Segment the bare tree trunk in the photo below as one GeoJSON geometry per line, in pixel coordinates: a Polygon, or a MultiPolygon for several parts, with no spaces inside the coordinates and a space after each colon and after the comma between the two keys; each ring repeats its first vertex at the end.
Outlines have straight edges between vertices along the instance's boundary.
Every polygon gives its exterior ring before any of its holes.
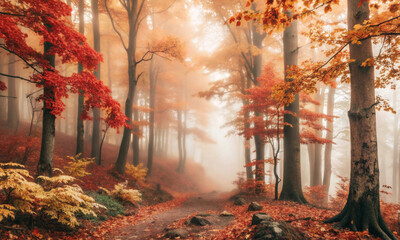
{"type": "MultiPolygon", "coordinates": [[[[80,92],[78,98],[78,104],[77,125],[77,133],[76,150],[76,154],[83,154],[84,150],[84,122],[82,118],[81,119],[81,114],[83,110],[84,98],[83,91],[80,90],[80,92]]],[[[79,32],[84,35],[84,23],[85,25],[84,18],[84,0],[79,0],[79,4],[78,8],[79,14],[79,32]]],[[[83,67],[79,62],[78,64],[78,73],[82,72],[83,71],[83,67]]]]}
{"type": "MultiPolygon", "coordinates": [[[[92,140],[92,146],[91,157],[96,159],[95,160],[98,165],[102,164],[101,163],[100,156],[100,108],[93,108],[93,117],[92,140]]],[[[93,17],[92,21],[93,27],[93,33],[94,49],[97,53],[101,51],[100,46],[100,34],[99,21],[98,0],[92,0],[92,15],[93,17]]],[[[100,62],[94,72],[94,74],[99,81],[101,77],[100,71],[101,67],[100,62]]]]}
{"type": "MultiPolygon", "coordinates": [[[[8,80],[8,128],[13,131],[16,132],[18,128],[19,118],[19,108],[17,94],[17,80],[13,78],[9,77],[8,80]]],[[[15,67],[16,61],[14,53],[9,55],[8,73],[9,75],[14,76],[15,76],[15,67]]]]}
{"type": "MultiPolygon", "coordinates": [[[[332,143],[328,143],[325,145],[324,162],[324,173],[323,184],[325,187],[327,193],[325,201],[326,205],[328,202],[329,191],[331,178],[332,168],[331,162],[332,152],[332,143]]],[[[329,89],[327,107],[327,115],[333,116],[334,110],[334,100],[336,88],[330,87],[329,89]]],[[[327,124],[327,128],[328,130],[326,135],[326,139],[332,141],[333,139],[333,120],[332,122],[328,121],[327,124]]]]}
{"type": "MultiPolygon", "coordinates": [[[[322,144],[315,144],[315,155],[314,159],[315,163],[313,176],[314,180],[313,181],[314,185],[311,186],[318,186],[322,184],[322,144]]],[[[314,99],[320,103],[320,104],[315,106],[315,112],[318,113],[322,113],[324,108],[324,93],[325,89],[324,86],[321,86],[318,91],[316,95],[316,99],[314,99]]],[[[322,136],[322,131],[320,130],[316,130],[316,133],[317,137],[321,138],[322,136]]],[[[322,125],[322,120],[321,118],[316,122],[321,125],[322,125]]]]}
{"type": "Polygon", "coordinates": [[[392,187],[393,191],[392,196],[393,202],[397,203],[398,201],[397,194],[398,196],[398,190],[397,186],[398,180],[398,171],[399,165],[398,161],[399,155],[399,145],[398,140],[399,140],[398,136],[399,130],[398,131],[399,117],[398,109],[397,96],[397,89],[395,86],[393,93],[393,103],[394,101],[393,107],[396,112],[394,120],[393,133],[394,140],[393,149],[393,156],[392,177],[392,187]]]}
{"type": "MultiPolygon", "coordinates": [[[[287,200],[302,203],[306,203],[302,190],[301,177],[300,150],[299,118],[289,114],[284,114],[284,122],[293,126],[284,125],[284,171],[282,191],[281,190],[280,200],[287,200]]],[[[298,38],[297,21],[294,21],[285,29],[283,38],[284,48],[285,81],[291,81],[291,79],[287,79],[287,67],[297,65],[298,55],[298,38]]],[[[297,93],[294,100],[289,106],[285,106],[285,111],[289,111],[299,117],[299,97],[297,93]]]]}
{"type": "MultiPolygon", "coordinates": [[[[43,115],[42,136],[40,156],[39,161],[37,167],[37,176],[43,175],[47,175],[51,177],[53,176],[52,167],[53,169],[53,156],[55,137],[55,116],[51,112],[50,106],[45,105],[51,105],[44,101],[43,104],[44,105],[43,110],[43,115]]],[[[49,63],[53,67],[55,67],[55,55],[45,55],[51,49],[53,45],[48,42],[44,42],[44,48],[45,58],[49,63]]],[[[44,94],[47,99],[54,101],[54,94],[53,89],[44,87],[44,94]]]]}
{"type": "MultiPolygon", "coordinates": [[[[339,227],[349,228],[355,231],[364,231],[368,229],[370,233],[374,234],[383,239],[397,239],[386,225],[381,214],[380,206],[379,191],[379,173],[375,109],[376,101],[375,97],[374,66],[361,66],[369,58],[373,59],[372,44],[371,39],[367,39],[358,44],[350,44],[350,59],[356,60],[349,64],[350,69],[351,89],[351,100],[350,109],[348,113],[350,123],[351,143],[351,164],[350,187],[347,202],[343,210],[337,215],[326,222],[338,222],[339,227]]],[[[348,0],[348,30],[353,29],[356,24],[362,24],[369,19],[370,12],[368,1],[359,6],[359,0],[348,0]]]]}
{"type": "MultiPolygon", "coordinates": [[[[125,104],[125,115],[132,118],[132,114],[133,100],[134,100],[137,81],[136,74],[136,65],[137,63],[135,59],[136,48],[137,26],[138,0],[134,0],[129,2],[128,14],[129,24],[129,43],[127,48],[128,64],[129,87],[127,97],[125,104]]],[[[131,135],[131,130],[125,126],[122,139],[117,160],[115,164],[116,170],[121,174],[125,173],[126,160],[128,152],[131,135]]],[[[132,127],[131,121],[126,122],[132,127]]]]}
{"type": "Polygon", "coordinates": [[[315,169],[314,171],[315,165],[315,144],[310,143],[308,144],[307,145],[308,154],[309,160],[310,180],[310,186],[315,186],[314,180],[314,175],[315,169]]]}
{"type": "MultiPolygon", "coordinates": [[[[132,129],[133,129],[132,147],[133,153],[133,165],[137,166],[138,165],[140,160],[139,159],[140,147],[139,143],[140,137],[139,139],[140,129],[138,125],[134,125],[132,129]]],[[[133,118],[135,122],[138,122],[139,120],[139,113],[137,109],[133,109],[133,118]]],[[[136,104],[138,104],[138,99],[136,99],[136,104]]]]}
{"type": "MultiPolygon", "coordinates": [[[[7,119],[7,97],[0,97],[0,121],[6,121],[7,119]]],[[[3,53],[0,53],[0,72],[4,74],[5,64],[8,61],[4,61],[6,57],[7,56],[3,53]]],[[[5,82],[6,79],[2,76],[0,76],[0,81],[5,82]]],[[[3,91],[2,90],[2,94],[6,96],[8,96],[8,93],[6,93],[7,90],[3,91]]],[[[4,40],[0,39],[0,44],[3,44],[4,40]]]]}
{"type": "Polygon", "coordinates": [[[178,145],[178,149],[179,159],[177,171],[180,173],[184,172],[183,171],[183,160],[182,143],[182,110],[177,110],[177,123],[178,127],[177,131],[178,145]]]}
{"type": "MultiPolygon", "coordinates": [[[[257,160],[255,176],[256,184],[255,193],[260,194],[264,192],[265,176],[264,152],[265,146],[264,139],[259,135],[255,135],[254,138],[256,153],[256,162],[257,160]]],[[[253,57],[254,68],[253,71],[253,75],[255,79],[255,85],[259,85],[257,78],[261,75],[262,65],[262,55],[260,54],[253,57]]],[[[265,37],[265,34],[260,34],[254,23],[252,27],[253,41],[253,45],[259,49],[262,49],[262,42],[265,37]]],[[[262,114],[258,112],[254,112],[257,117],[260,117],[262,114]]],[[[253,5],[255,9],[255,4],[253,4],[253,5]]]]}
{"type": "Polygon", "coordinates": [[[149,80],[149,109],[150,107],[151,111],[149,114],[149,123],[148,146],[148,159],[147,163],[148,175],[150,175],[152,171],[153,160],[154,148],[154,121],[155,115],[154,111],[155,107],[155,91],[157,74],[156,70],[154,66],[154,59],[152,59],[150,63],[149,80]]]}

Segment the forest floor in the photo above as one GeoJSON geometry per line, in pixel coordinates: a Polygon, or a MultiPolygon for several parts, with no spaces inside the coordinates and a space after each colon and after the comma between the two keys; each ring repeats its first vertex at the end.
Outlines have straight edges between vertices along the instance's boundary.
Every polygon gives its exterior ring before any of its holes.
{"type": "MultiPolygon", "coordinates": [[[[177,162],[174,158],[155,158],[152,175],[146,179],[146,186],[141,188],[143,195],[143,202],[134,207],[127,207],[125,214],[109,218],[103,221],[92,222],[84,219],[80,228],[73,231],[64,231],[37,223],[16,223],[9,225],[0,224],[0,239],[141,239],[165,239],[168,232],[174,229],[185,229],[188,239],[208,239],[213,240],[232,239],[253,239],[256,227],[251,225],[252,218],[255,213],[264,212],[271,216],[273,220],[291,228],[304,237],[299,239],[376,239],[366,232],[352,232],[348,230],[338,230],[322,221],[338,213],[345,203],[348,191],[344,180],[336,196],[327,208],[316,207],[288,202],[272,200],[273,194],[273,189],[272,185],[267,186],[264,196],[256,196],[249,194],[240,195],[244,200],[244,205],[235,205],[232,197],[239,192],[221,193],[214,191],[215,185],[206,176],[204,169],[198,164],[188,161],[187,167],[184,174],[180,174],[175,171],[177,162]],[[203,216],[210,224],[203,226],[197,226],[189,221],[197,215],[203,216]],[[255,200],[262,206],[262,210],[256,211],[248,211],[248,205],[255,200]],[[222,212],[230,212],[233,216],[221,216],[222,212]]],[[[38,157],[40,142],[38,137],[26,138],[26,126],[16,135],[10,133],[5,129],[0,129],[0,162],[20,162],[28,146],[30,151],[25,163],[26,167],[34,177],[38,157]]],[[[105,144],[103,149],[104,155],[103,165],[99,166],[93,163],[88,166],[87,170],[91,175],[83,177],[78,183],[86,192],[96,192],[100,186],[111,190],[115,184],[125,181],[124,177],[114,173],[112,166],[119,149],[113,145],[105,144]]],[[[67,162],[66,156],[74,152],[74,138],[57,132],[54,167],[64,169],[67,162]]],[[[381,202],[381,209],[386,222],[392,231],[399,237],[397,233],[400,229],[398,218],[400,205],[381,202]]],[[[311,191],[305,189],[306,198],[315,205],[324,198],[318,195],[319,189],[311,191]]],[[[86,153],[90,150],[86,144],[86,153]]],[[[143,156],[141,162],[145,163],[143,156]]]]}

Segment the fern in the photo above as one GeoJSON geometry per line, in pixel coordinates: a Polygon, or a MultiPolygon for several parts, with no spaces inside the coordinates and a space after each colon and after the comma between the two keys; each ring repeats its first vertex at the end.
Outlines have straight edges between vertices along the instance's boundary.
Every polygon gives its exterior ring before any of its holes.
{"type": "Polygon", "coordinates": [[[76,216],[77,212],[86,215],[95,215],[93,210],[95,201],[94,199],[86,195],[79,186],[73,183],[74,177],[63,175],[51,178],[43,176],[37,178],[38,184],[27,179],[33,179],[23,165],[12,163],[0,164],[0,195],[2,195],[0,205],[0,223],[6,219],[14,219],[17,214],[28,214],[34,217],[42,216],[55,220],[61,224],[71,227],[76,227],[78,223],[76,216]]]}
{"type": "Polygon", "coordinates": [[[127,164],[125,174],[134,181],[137,185],[142,186],[144,185],[144,183],[147,173],[148,169],[144,167],[142,163],[141,163],[137,166],[135,166],[131,164],[127,164]]]}
{"type": "Polygon", "coordinates": [[[135,205],[140,202],[142,201],[142,195],[139,190],[131,189],[127,188],[127,182],[123,183],[120,183],[114,186],[114,190],[111,191],[111,195],[116,198],[124,202],[129,202],[135,205]]]}
{"type": "Polygon", "coordinates": [[[74,156],[67,156],[67,157],[70,161],[69,160],[68,166],[65,167],[65,169],[68,174],[68,175],[72,176],[76,178],[85,177],[83,176],[91,175],[91,173],[87,172],[86,169],[87,166],[94,161],[94,158],[83,158],[81,157],[81,153],[78,154],[74,156]]]}

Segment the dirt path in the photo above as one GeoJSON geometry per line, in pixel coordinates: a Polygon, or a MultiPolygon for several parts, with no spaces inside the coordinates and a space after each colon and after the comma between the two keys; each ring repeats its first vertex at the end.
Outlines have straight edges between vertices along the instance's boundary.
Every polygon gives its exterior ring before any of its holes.
{"type": "MultiPolygon", "coordinates": [[[[223,207],[227,200],[218,193],[209,193],[207,194],[203,194],[195,195],[189,198],[180,206],[158,214],[148,216],[147,218],[139,222],[133,226],[125,226],[112,233],[107,239],[156,239],[157,235],[164,233],[166,227],[174,222],[197,212],[215,211],[220,212],[224,211],[223,207]]],[[[231,221],[226,221],[222,224],[218,224],[217,226],[210,226],[213,229],[220,227],[229,223],[231,221]]]]}

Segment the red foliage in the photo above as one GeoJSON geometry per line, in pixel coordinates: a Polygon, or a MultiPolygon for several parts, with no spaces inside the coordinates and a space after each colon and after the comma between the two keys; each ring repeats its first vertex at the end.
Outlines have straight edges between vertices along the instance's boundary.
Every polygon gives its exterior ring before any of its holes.
{"type": "MultiPolygon", "coordinates": [[[[74,30],[73,26],[67,19],[71,12],[71,8],[62,1],[56,0],[33,0],[19,1],[5,0],[0,2],[0,7],[2,10],[0,14],[0,38],[4,39],[4,43],[1,47],[11,54],[14,54],[24,62],[30,68],[34,71],[34,75],[29,78],[24,80],[34,83],[38,87],[43,87],[49,89],[54,98],[52,96],[42,95],[39,99],[44,101],[45,107],[51,110],[52,114],[59,116],[66,106],[62,101],[62,97],[68,97],[68,93],[79,93],[79,89],[83,90],[86,99],[82,117],[88,118],[87,112],[91,107],[103,108],[107,114],[105,121],[111,127],[116,128],[125,124],[126,116],[122,114],[119,103],[112,99],[109,88],[105,86],[94,76],[93,71],[102,59],[101,54],[94,51],[88,44],[85,37],[74,30]],[[62,63],[69,63],[78,62],[83,65],[84,71],[68,76],[62,76],[59,71],[52,67],[46,59],[47,55],[55,55],[59,57],[62,63]],[[37,50],[37,46],[32,44],[33,41],[28,41],[28,35],[24,29],[29,29],[29,34],[39,40],[41,47],[45,41],[52,44],[52,46],[45,56],[41,50],[37,50]]],[[[4,83],[0,83],[0,90],[5,90],[4,83]]]]}

